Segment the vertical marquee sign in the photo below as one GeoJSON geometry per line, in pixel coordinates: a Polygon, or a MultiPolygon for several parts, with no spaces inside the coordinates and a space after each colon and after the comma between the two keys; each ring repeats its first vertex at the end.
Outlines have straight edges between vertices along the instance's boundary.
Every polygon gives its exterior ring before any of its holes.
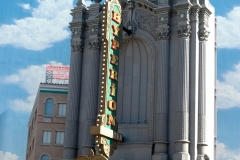
{"type": "Polygon", "coordinates": [[[116,118],[117,102],[118,75],[118,63],[119,49],[119,45],[121,38],[120,30],[121,26],[121,6],[118,0],[106,0],[103,6],[102,17],[102,59],[100,87],[100,99],[99,114],[97,118],[97,126],[91,126],[91,134],[96,136],[96,142],[100,154],[108,158],[112,155],[116,147],[117,142],[122,142],[123,138],[121,134],[117,132],[118,127],[116,118]]]}

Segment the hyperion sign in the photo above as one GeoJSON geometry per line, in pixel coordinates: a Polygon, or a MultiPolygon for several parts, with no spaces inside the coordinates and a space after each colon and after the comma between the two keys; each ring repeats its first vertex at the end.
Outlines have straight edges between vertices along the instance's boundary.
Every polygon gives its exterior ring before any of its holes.
{"type": "Polygon", "coordinates": [[[100,107],[99,114],[97,118],[97,126],[91,127],[91,134],[96,136],[96,143],[99,149],[99,153],[103,155],[108,158],[112,155],[117,146],[117,142],[122,142],[123,138],[121,134],[117,132],[118,128],[116,119],[117,101],[118,76],[118,63],[119,49],[119,45],[121,38],[120,30],[121,26],[121,6],[118,0],[106,0],[103,6],[102,19],[102,47],[103,45],[102,54],[102,68],[101,73],[100,96],[100,107]]]}

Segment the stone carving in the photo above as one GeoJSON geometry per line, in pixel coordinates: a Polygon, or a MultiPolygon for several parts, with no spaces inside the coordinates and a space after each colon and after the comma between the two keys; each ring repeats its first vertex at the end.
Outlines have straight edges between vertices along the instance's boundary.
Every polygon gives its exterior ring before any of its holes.
{"type": "Polygon", "coordinates": [[[80,52],[78,51],[82,52],[83,50],[83,45],[82,41],[75,41],[71,40],[71,46],[72,52],[80,52]]]}
{"type": "Polygon", "coordinates": [[[154,15],[150,13],[145,11],[145,10],[136,9],[135,16],[136,14],[136,19],[138,26],[138,28],[143,30],[147,32],[156,40],[157,40],[156,30],[157,22],[157,18],[158,20],[157,16],[154,15]]]}
{"type": "Polygon", "coordinates": [[[199,32],[199,41],[207,41],[208,37],[210,32],[206,30],[208,29],[204,28],[202,29],[200,29],[199,32]]]}
{"type": "Polygon", "coordinates": [[[158,40],[169,40],[169,35],[170,37],[169,30],[169,26],[165,27],[159,28],[161,29],[157,31],[158,40]]]}
{"type": "Polygon", "coordinates": [[[89,49],[91,49],[96,50],[101,48],[101,43],[99,38],[91,38],[93,39],[89,39],[89,49]]]}
{"type": "Polygon", "coordinates": [[[72,36],[76,36],[81,34],[82,30],[82,28],[80,27],[78,28],[71,28],[72,36]]]}
{"type": "Polygon", "coordinates": [[[185,11],[181,11],[177,12],[177,16],[179,21],[181,21],[185,20],[189,21],[189,14],[187,10],[185,11]]]}
{"type": "Polygon", "coordinates": [[[169,18],[168,15],[169,14],[159,14],[158,18],[158,22],[161,23],[168,23],[169,18]]]}
{"type": "Polygon", "coordinates": [[[137,26],[135,22],[133,21],[129,21],[127,24],[127,29],[131,30],[133,34],[137,29],[137,26]]]}
{"type": "Polygon", "coordinates": [[[191,33],[191,27],[188,23],[187,25],[182,25],[178,26],[177,33],[178,31],[178,36],[181,37],[189,37],[191,33]]]}
{"type": "Polygon", "coordinates": [[[197,22],[199,19],[199,10],[197,9],[193,9],[191,12],[191,21],[193,21],[197,22]]]}
{"type": "Polygon", "coordinates": [[[94,25],[89,27],[89,31],[90,33],[94,33],[98,32],[100,26],[98,25],[94,25]]]}
{"type": "Polygon", "coordinates": [[[208,14],[207,14],[204,12],[200,12],[199,19],[200,19],[200,23],[204,23],[207,27],[208,25],[209,18],[208,14]]]}

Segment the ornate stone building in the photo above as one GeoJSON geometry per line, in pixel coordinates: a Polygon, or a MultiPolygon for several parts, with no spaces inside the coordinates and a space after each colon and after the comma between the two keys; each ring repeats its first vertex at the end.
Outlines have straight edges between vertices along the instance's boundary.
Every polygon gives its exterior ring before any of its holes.
{"type": "MultiPolygon", "coordinates": [[[[119,58],[117,115],[118,127],[118,132],[123,134],[124,142],[119,144],[110,160],[193,160],[216,159],[215,153],[216,149],[216,108],[215,104],[216,58],[215,21],[214,8],[208,0],[127,0],[120,1],[122,8],[122,39],[120,45],[119,58]]],[[[64,148],[64,160],[73,160],[81,155],[87,155],[90,149],[95,149],[95,138],[90,133],[90,127],[96,125],[96,118],[98,113],[101,60],[103,47],[101,47],[102,6],[99,1],[87,7],[79,0],[72,12],[72,21],[69,26],[72,32],[71,47],[70,77],[69,86],[64,148]]]]}

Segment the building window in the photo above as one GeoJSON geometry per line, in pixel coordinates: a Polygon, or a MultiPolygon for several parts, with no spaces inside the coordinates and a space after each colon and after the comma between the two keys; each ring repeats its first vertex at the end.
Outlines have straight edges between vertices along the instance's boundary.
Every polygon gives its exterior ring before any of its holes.
{"type": "Polygon", "coordinates": [[[63,144],[64,142],[64,132],[62,131],[57,131],[56,134],[56,144],[63,144]]]}
{"type": "Polygon", "coordinates": [[[45,113],[43,114],[48,115],[53,115],[53,109],[54,103],[53,99],[50,98],[46,100],[45,109],[45,113]]]}
{"type": "Polygon", "coordinates": [[[66,104],[58,104],[58,116],[66,116],[66,104]]]}
{"type": "Polygon", "coordinates": [[[51,142],[51,131],[43,131],[43,136],[42,143],[45,144],[50,144],[51,142]]]}
{"type": "Polygon", "coordinates": [[[41,160],[49,160],[49,156],[47,155],[43,155],[41,158],[41,160]]]}

